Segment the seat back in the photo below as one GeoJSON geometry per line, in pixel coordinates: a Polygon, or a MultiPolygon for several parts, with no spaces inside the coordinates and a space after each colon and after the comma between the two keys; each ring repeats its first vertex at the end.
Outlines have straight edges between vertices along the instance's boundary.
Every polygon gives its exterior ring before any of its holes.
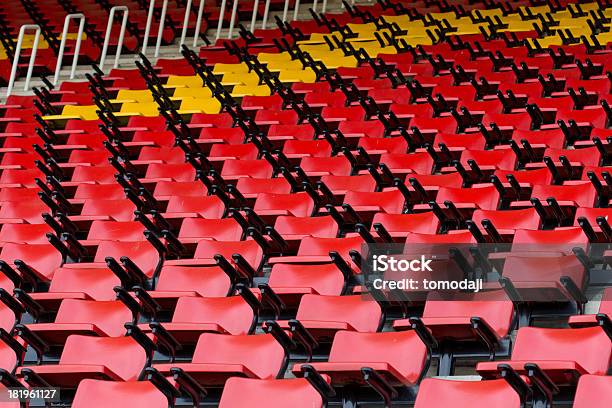
{"type": "Polygon", "coordinates": [[[612,356],[612,343],[601,327],[576,328],[568,329],[523,327],[518,331],[512,355],[512,360],[533,362],[542,361],[572,361],[577,363],[590,374],[605,375],[609,368],[612,356]]]}
{"type": "Polygon", "coordinates": [[[79,365],[83,364],[88,365],[101,365],[106,367],[119,376],[122,380],[127,381],[137,380],[147,361],[146,351],[131,337],[127,336],[119,337],[98,337],[75,335],[71,335],[67,339],[59,361],[59,365],[74,364],[79,365]]]}
{"type": "Polygon", "coordinates": [[[343,322],[347,323],[357,331],[362,332],[376,332],[380,324],[381,314],[381,308],[376,302],[361,295],[341,296],[331,296],[313,295],[307,294],[302,297],[297,313],[296,318],[302,321],[306,320],[324,322],[343,322]]]}
{"type": "Polygon", "coordinates": [[[243,232],[241,226],[232,218],[213,219],[191,218],[185,218],[181,226],[178,237],[181,238],[206,238],[221,241],[240,241],[243,232]]]}
{"type": "Polygon", "coordinates": [[[276,220],[274,227],[280,235],[309,235],[313,237],[326,238],[336,238],[338,231],[338,226],[331,216],[305,217],[279,216],[276,220]]]}
{"type": "Polygon", "coordinates": [[[504,379],[483,381],[468,381],[448,380],[433,378],[427,378],[420,385],[419,391],[415,403],[415,408],[444,408],[448,407],[459,408],[473,408],[476,400],[479,406],[501,408],[521,408],[521,403],[520,398],[511,386],[504,379]]]}
{"type": "Polygon", "coordinates": [[[366,206],[380,207],[384,212],[394,214],[401,214],[404,208],[405,198],[399,190],[387,190],[389,191],[377,192],[362,192],[348,191],[344,199],[344,204],[349,204],[354,207],[366,206]]]}
{"type": "Polygon", "coordinates": [[[329,363],[353,363],[382,362],[387,363],[397,370],[403,377],[412,383],[416,383],[421,375],[427,360],[427,348],[414,331],[374,333],[364,333],[345,331],[339,331],[335,336],[331,347],[329,359],[329,363]],[[355,349],[361,352],[355,353],[355,349]]]}
{"type": "Polygon", "coordinates": [[[298,217],[307,217],[311,215],[314,209],[314,203],[311,197],[305,192],[297,192],[299,193],[282,194],[262,193],[258,195],[253,209],[257,212],[259,211],[280,210],[285,210],[291,215],[298,217]]]}
{"type": "Polygon", "coordinates": [[[84,202],[81,212],[81,216],[107,216],[116,221],[132,221],[134,218],[134,212],[136,208],[135,204],[126,199],[116,200],[94,199],[89,199],[84,202]]]}
{"type": "Polygon", "coordinates": [[[219,254],[230,260],[233,254],[239,254],[252,266],[257,269],[262,260],[263,252],[260,246],[253,240],[246,240],[244,241],[230,241],[226,242],[216,241],[200,241],[194,254],[194,259],[212,259],[217,254],[219,254]]]}
{"type": "Polygon", "coordinates": [[[219,297],[218,298],[186,297],[181,297],[178,301],[171,322],[183,323],[218,324],[230,334],[234,335],[243,334],[247,334],[251,331],[254,321],[254,314],[252,309],[244,300],[241,296],[219,297]]]}
{"type": "Polygon", "coordinates": [[[261,379],[273,379],[279,376],[285,360],[285,350],[274,338],[271,334],[251,335],[241,335],[231,336],[220,334],[204,333],[199,338],[193,356],[192,362],[199,364],[241,364],[261,379]]]}
{"type": "Polygon", "coordinates": [[[579,380],[574,400],[573,408],[606,408],[612,400],[612,377],[607,376],[587,375],[582,375],[579,380]]]}
{"type": "Polygon", "coordinates": [[[115,222],[113,221],[94,221],[91,225],[87,238],[90,240],[104,240],[127,241],[137,241],[146,239],[144,235],[145,228],[140,222],[136,221],[115,222]]]}
{"type": "Polygon", "coordinates": [[[0,258],[9,264],[17,260],[21,260],[36,271],[41,275],[50,279],[53,275],[55,269],[62,265],[63,259],[59,251],[52,244],[24,244],[6,243],[0,252],[0,258]]]}
{"type": "Polygon", "coordinates": [[[127,241],[103,241],[99,244],[94,258],[94,262],[105,263],[105,257],[112,257],[118,260],[124,256],[130,258],[132,262],[136,264],[147,277],[152,277],[160,265],[160,257],[158,252],[147,240],[131,242],[127,241]]]}
{"type": "Polygon", "coordinates": [[[256,406],[264,406],[268,408],[282,408],[287,407],[288,401],[292,408],[323,408],[323,402],[319,393],[304,379],[261,380],[232,377],[227,381],[223,391],[219,405],[219,408],[244,408],[256,406]]]}
{"type": "Polygon", "coordinates": [[[72,405],[73,408],[106,408],[110,407],[119,408],[168,408],[168,400],[160,390],[152,383],[148,381],[137,381],[121,382],[86,379],[80,382],[75,395],[72,405]]]}
{"type": "Polygon", "coordinates": [[[85,323],[94,324],[106,334],[112,337],[122,336],[125,331],[124,324],[132,320],[132,312],[120,301],[99,301],[68,299],[64,299],[60,305],[55,319],[55,323],[72,323],[81,324],[85,323]]]}
{"type": "Polygon", "coordinates": [[[277,264],[272,267],[268,283],[273,288],[311,288],[321,295],[340,295],[345,284],[343,275],[334,264],[307,265],[285,264],[277,264]]]}
{"type": "Polygon", "coordinates": [[[225,210],[225,206],[219,197],[215,196],[174,196],[169,199],[166,212],[171,213],[197,213],[201,215],[205,218],[214,219],[222,218],[225,210]]]}
{"type": "Polygon", "coordinates": [[[63,267],[55,270],[49,289],[49,293],[84,293],[96,300],[114,300],[116,296],[113,288],[121,284],[119,278],[107,268],[77,268],[63,267]]]}

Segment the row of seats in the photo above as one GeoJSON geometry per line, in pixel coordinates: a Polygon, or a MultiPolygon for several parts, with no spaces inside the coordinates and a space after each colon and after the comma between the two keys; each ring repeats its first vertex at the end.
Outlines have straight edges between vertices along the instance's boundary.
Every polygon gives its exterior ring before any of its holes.
{"type": "Polygon", "coordinates": [[[0,182],[0,364],[4,386],[58,386],[67,391],[61,398],[73,407],[138,404],[158,407],[208,404],[222,407],[295,405],[415,403],[415,407],[472,406],[475,398],[490,406],[517,407],[524,403],[604,407],[611,388],[612,334],[608,288],[597,314],[585,314],[597,269],[605,276],[609,257],[607,138],[610,134],[608,39],[609,10],[605,5],[552,3],[539,8],[517,3],[486,11],[483,4],[429,2],[404,5],[386,2],[368,6],[348,6],[342,14],[313,15],[313,21],[278,22],[277,30],[240,31],[241,38],[183,52],[184,59],[140,62],[136,68],[93,73],[88,80],[37,90],[37,97],[12,97],[0,110],[1,135],[0,182]],[[457,251],[436,261],[430,279],[480,277],[486,281],[483,293],[445,295],[374,290],[362,268],[368,256],[364,244],[399,243],[397,250],[410,258],[423,249],[441,255],[445,244],[472,247],[468,256],[457,251]],[[459,365],[482,377],[481,382],[425,378],[432,375],[453,376],[459,365]]]}

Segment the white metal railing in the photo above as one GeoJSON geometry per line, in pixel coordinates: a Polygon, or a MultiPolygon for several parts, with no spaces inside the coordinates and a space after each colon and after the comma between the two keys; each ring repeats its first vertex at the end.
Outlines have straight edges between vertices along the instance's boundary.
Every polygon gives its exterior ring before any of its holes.
{"type": "MultiPolygon", "coordinates": [[[[160,49],[163,36],[163,31],[165,27],[165,20],[167,12],[168,4],[168,0],[164,0],[162,4],[162,9],[159,24],[154,57],[158,57],[159,55],[160,49]]],[[[141,51],[143,55],[146,55],[151,27],[152,25],[155,7],[155,0],[151,0],[148,13],[143,42],[142,49],[141,51]]]]}
{"type": "Polygon", "coordinates": [[[262,22],[261,28],[266,30],[266,26],[269,14],[269,11],[271,0],[266,0],[262,22]]]}
{"type": "MultiPolygon", "coordinates": [[[[233,35],[233,32],[236,21],[238,9],[238,0],[235,0],[233,5],[227,39],[231,39],[233,35]]],[[[259,0],[254,0],[253,9],[250,26],[250,31],[254,32],[257,19],[259,0]]],[[[266,0],[262,25],[264,29],[267,21],[270,3],[270,0],[266,0]]],[[[222,20],[220,14],[220,19],[217,31],[217,40],[219,37],[219,33],[222,26],[222,20]]]]}
{"type": "Polygon", "coordinates": [[[283,11],[282,21],[285,22],[287,21],[287,17],[288,13],[290,0],[285,0],[283,11]]]}
{"type": "Polygon", "coordinates": [[[26,30],[31,29],[35,29],[35,37],[31,52],[24,88],[24,92],[28,90],[33,70],[40,37],[41,31],[40,26],[35,24],[27,24],[22,26],[21,26],[16,47],[9,81],[6,93],[6,97],[8,98],[12,92],[16,78],[20,55],[23,43],[23,40],[26,30]]]}
{"type": "Polygon", "coordinates": [[[103,48],[99,66],[101,70],[103,69],[107,55],[114,19],[115,13],[119,11],[123,12],[123,18],[117,45],[117,49],[115,55],[114,68],[118,67],[122,49],[128,19],[129,11],[128,6],[116,6],[111,8],[109,15],[103,48]]]}
{"type": "Polygon", "coordinates": [[[215,36],[215,40],[218,40],[220,37],[221,30],[223,26],[223,22],[225,15],[225,11],[227,3],[227,0],[222,0],[219,15],[219,19],[215,36]]]}
{"type": "Polygon", "coordinates": [[[254,33],[256,21],[257,17],[259,2],[259,0],[254,0],[253,10],[251,22],[250,27],[250,31],[254,33]]]}
{"type": "Polygon", "coordinates": [[[58,83],[62,65],[68,33],[69,26],[71,19],[78,19],[79,21],[78,36],[76,42],[70,75],[70,80],[74,79],[78,62],[85,22],[85,16],[81,13],[76,13],[74,14],[70,14],[66,16],[64,24],[59,52],[56,65],[54,80],[53,84],[56,85],[58,83]]]}
{"type": "Polygon", "coordinates": [[[200,0],[200,5],[198,11],[198,16],[197,18],[195,30],[193,42],[193,48],[197,47],[198,42],[201,29],[201,24],[203,17],[204,10],[205,0],[200,0]]]}

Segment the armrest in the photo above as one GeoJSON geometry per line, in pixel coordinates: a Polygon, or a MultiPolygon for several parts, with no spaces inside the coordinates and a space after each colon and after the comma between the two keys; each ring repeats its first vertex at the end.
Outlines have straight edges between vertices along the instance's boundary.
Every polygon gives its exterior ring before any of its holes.
{"type": "Polygon", "coordinates": [[[0,272],[2,273],[14,283],[12,284],[16,287],[22,287],[24,282],[22,276],[21,276],[10,266],[4,261],[0,259],[0,272]]]}
{"type": "Polygon", "coordinates": [[[245,285],[241,283],[236,285],[236,291],[245,301],[252,309],[255,316],[257,316],[262,306],[260,302],[250,289],[245,285]]]}
{"type": "Polygon", "coordinates": [[[372,243],[370,244],[376,243],[374,236],[370,233],[369,229],[365,225],[361,223],[356,223],[355,228],[356,232],[361,236],[366,243],[372,243]]]}
{"type": "Polygon", "coordinates": [[[9,308],[10,308],[17,317],[18,318],[26,311],[20,302],[19,302],[4,289],[0,288],[0,301],[5,304],[9,308]]]}
{"type": "Polygon", "coordinates": [[[151,367],[147,367],[144,371],[144,379],[149,381],[153,384],[165,395],[169,402],[169,406],[174,406],[174,402],[180,395],[177,389],[160,373],[156,369],[151,367]]]}
{"type": "Polygon", "coordinates": [[[326,380],[318,373],[314,367],[308,364],[301,365],[301,370],[305,379],[318,391],[325,403],[330,397],[334,397],[336,394],[334,390],[326,380]]]}
{"type": "Polygon", "coordinates": [[[27,312],[33,316],[35,320],[38,320],[42,314],[46,312],[46,311],[42,305],[34,299],[26,292],[19,288],[14,288],[14,294],[15,298],[21,303],[27,312]]]}
{"type": "Polygon", "coordinates": [[[265,253],[269,253],[270,248],[270,244],[269,243],[265,238],[261,231],[254,227],[249,227],[246,232],[247,236],[251,237],[264,251],[265,253]]]}
{"type": "Polygon", "coordinates": [[[351,259],[360,270],[362,266],[362,257],[360,253],[356,250],[350,250],[349,253],[349,257],[350,255],[351,259]]]}
{"type": "Polygon", "coordinates": [[[236,265],[236,269],[240,274],[246,276],[244,277],[249,277],[249,282],[257,273],[253,266],[251,266],[241,254],[236,253],[232,255],[232,259],[236,265]]]}
{"type": "Polygon", "coordinates": [[[123,325],[126,329],[126,335],[131,337],[146,351],[147,355],[152,357],[154,351],[156,347],[153,341],[135,324],[131,322],[127,322],[123,325]]]}
{"type": "Polygon", "coordinates": [[[287,243],[274,227],[270,226],[266,226],[265,229],[265,234],[271,238],[278,246],[281,250],[285,250],[286,249],[288,245],[287,243]]]}
{"type": "Polygon", "coordinates": [[[353,208],[350,204],[342,204],[342,208],[349,217],[355,223],[363,224],[364,223],[360,216],[359,215],[353,208]]]}
{"type": "Polygon", "coordinates": [[[293,319],[288,321],[288,324],[293,337],[301,346],[305,349],[307,357],[307,361],[310,361],[312,358],[313,350],[318,348],[318,343],[315,338],[311,335],[301,322],[295,319],[293,319]]]}
{"type": "Polygon", "coordinates": [[[499,280],[500,285],[506,294],[513,303],[522,303],[523,299],[521,295],[508,277],[501,277],[499,280]]]}
{"type": "Polygon", "coordinates": [[[141,306],[128,291],[124,288],[120,286],[115,286],[113,289],[116,295],[116,299],[121,301],[132,313],[133,322],[136,322],[138,317],[142,310],[141,306]]]}
{"type": "Polygon", "coordinates": [[[267,333],[272,335],[276,340],[283,348],[287,356],[289,356],[290,351],[295,349],[297,345],[287,334],[280,326],[276,321],[267,320],[262,327],[263,331],[267,333]]]}
{"type": "MultiPolygon", "coordinates": [[[[32,287],[36,288],[39,284],[41,280],[37,273],[28,265],[23,261],[19,259],[15,259],[13,262],[16,268],[21,274],[22,279],[29,281],[32,287]]],[[[53,237],[57,238],[54,234],[53,237]]],[[[60,242],[58,238],[57,242],[60,242]]],[[[48,235],[53,235],[49,233],[48,235]]]]}
{"type": "Polygon", "coordinates": [[[567,276],[560,276],[560,282],[576,303],[581,314],[584,312],[584,306],[588,301],[588,300],[580,288],[576,284],[571,277],[567,276]]]}
{"type": "Polygon", "coordinates": [[[274,315],[276,319],[278,319],[282,311],[286,309],[286,306],[282,299],[279,297],[269,285],[264,283],[257,286],[260,290],[262,295],[262,299],[261,303],[270,307],[274,311],[274,315]]]}
{"type": "Polygon", "coordinates": [[[596,315],[596,319],[599,325],[604,331],[610,339],[612,342],[612,321],[611,321],[609,316],[605,314],[601,313],[600,313],[596,315]]]}
{"type": "Polygon", "coordinates": [[[144,285],[148,282],[148,278],[144,273],[130,258],[126,256],[121,256],[120,260],[125,270],[129,275],[132,281],[139,284],[144,285]]]}
{"type": "Polygon", "coordinates": [[[244,280],[247,284],[250,282],[251,278],[247,276],[242,276],[229,262],[223,255],[219,254],[215,254],[213,257],[217,264],[230,279],[232,286],[244,280]]]}
{"type": "Polygon", "coordinates": [[[373,224],[374,229],[378,235],[384,242],[389,243],[393,243],[394,241],[392,236],[384,226],[384,225],[380,223],[377,223],[373,224]]]}
{"type": "Polygon", "coordinates": [[[128,273],[117,261],[117,260],[112,257],[106,257],[105,262],[108,268],[118,277],[121,282],[123,287],[130,287],[134,283],[131,276],[128,273]]]}
{"type": "Polygon", "coordinates": [[[490,352],[490,357],[491,362],[495,357],[495,349],[498,342],[497,336],[494,331],[491,327],[485,320],[480,317],[471,317],[470,320],[472,327],[476,332],[480,338],[485,344],[490,352]]]}
{"type": "Polygon", "coordinates": [[[173,378],[183,391],[184,390],[187,394],[189,394],[195,407],[200,406],[200,402],[202,397],[206,398],[207,394],[206,389],[201,385],[191,376],[182,369],[180,368],[174,367],[170,369],[170,373],[172,374],[173,378]]]}
{"type": "Polygon", "coordinates": [[[42,338],[35,333],[31,331],[28,327],[22,324],[17,324],[14,328],[15,334],[20,337],[30,346],[33,348],[37,355],[37,362],[39,365],[42,361],[42,358],[45,353],[49,351],[50,347],[42,338]]]}
{"type": "Polygon", "coordinates": [[[410,317],[409,320],[412,329],[414,330],[421,340],[426,346],[429,349],[430,353],[434,350],[438,349],[438,343],[431,333],[427,328],[419,317],[410,317]]]}
{"type": "Polygon", "coordinates": [[[540,406],[549,406],[552,404],[553,396],[559,393],[559,389],[548,376],[544,371],[542,371],[538,365],[533,363],[528,363],[524,366],[527,372],[527,375],[532,385],[533,406],[538,406],[542,403],[544,404],[540,406]]]}
{"type": "Polygon", "coordinates": [[[0,368],[0,384],[4,385],[7,388],[25,388],[23,384],[15,377],[15,375],[4,369],[0,368]]]}
{"type": "Polygon", "coordinates": [[[14,337],[5,330],[0,327],[0,340],[9,346],[16,353],[18,363],[21,362],[26,351],[27,351],[25,347],[21,345],[18,341],[16,341],[14,337]]]}
{"type": "Polygon", "coordinates": [[[51,387],[51,385],[38,374],[30,368],[24,368],[20,371],[26,383],[32,387],[51,387]]]}
{"type": "Polygon", "coordinates": [[[336,251],[329,251],[329,255],[332,261],[341,272],[343,275],[345,283],[347,282],[352,278],[353,273],[352,269],[343,257],[336,251]]]}
{"type": "Polygon", "coordinates": [[[385,406],[390,407],[391,405],[391,400],[397,397],[398,393],[378,372],[369,367],[363,367],[361,371],[364,381],[380,395],[385,402],[385,406]]]}
{"type": "Polygon", "coordinates": [[[149,241],[158,252],[160,255],[160,257],[167,252],[167,249],[161,241],[157,237],[152,231],[148,230],[144,231],[145,238],[149,241]]]}
{"type": "Polygon", "coordinates": [[[157,322],[151,322],[149,325],[151,329],[153,334],[156,338],[159,344],[167,350],[171,358],[171,362],[173,362],[177,351],[182,349],[182,345],[176,340],[172,334],[165,329],[161,323],[157,322]]]}
{"type": "Polygon", "coordinates": [[[140,300],[141,306],[141,310],[152,318],[156,318],[158,312],[162,311],[162,308],[156,300],[152,298],[148,292],[141,286],[136,285],[132,289],[136,297],[140,300]]]}
{"type": "Polygon", "coordinates": [[[172,251],[175,255],[179,256],[183,254],[187,253],[187,249],[185,247],[171,231],[167,230],[163,230],[162,235],[172,249],[172,251]]]}
{"type": "Polygon", "coordinates": [[[497,368],[499,375],[499,377],[504,379],[515,391],[519,395],[522,405],[526,402],[528,396],[531,392],[531,388],[527,384],[509,364],[499,364],[497,368]]]}

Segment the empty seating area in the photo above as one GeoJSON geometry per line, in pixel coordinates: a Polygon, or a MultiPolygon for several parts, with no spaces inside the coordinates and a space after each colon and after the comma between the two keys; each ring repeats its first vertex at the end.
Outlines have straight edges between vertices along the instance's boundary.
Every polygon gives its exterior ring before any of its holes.
{"type": "MultiPolygon", "coordinates": [[[[563,0],[331,2],[300,4],[300,0],[205,3],[187,1],[25,0],[0,5],[0,86],[35,74],[33,94],[8,96],[0,108],[0,388],[59,387],[62,407],[407,407],[609,407],[612,400],[612,217],[612,4],[563,0]],[[483,279],[483,291],[443,294],[373,289],[364,268],[368,258],[367,245],[388,244],[404,256],[451,246],[450,255],[433,261],[444,272],[430,279],[483,279]],[[91,66],[88,75],[51,82],[59,58],[65,69],[77,58],[80,72],[91,66]],[[84,14],[83,37],[62,30],[66,14],[84,14]],[[42,39],[28,32],[16,46],[21,26],[37,24],[42,39]],[[111,67],[117,48],[134,60],[111,67]],[[121,13],[109,21],[109,13],[129,9],[123,35],[121,13]],[[159,43],[165,55],[151,56],[159,43]],[[31,72],[27,61],[37,53],[31,72]]],[[[32,400],[30,407],[45,406],[45,401],[32,400]]]]}

